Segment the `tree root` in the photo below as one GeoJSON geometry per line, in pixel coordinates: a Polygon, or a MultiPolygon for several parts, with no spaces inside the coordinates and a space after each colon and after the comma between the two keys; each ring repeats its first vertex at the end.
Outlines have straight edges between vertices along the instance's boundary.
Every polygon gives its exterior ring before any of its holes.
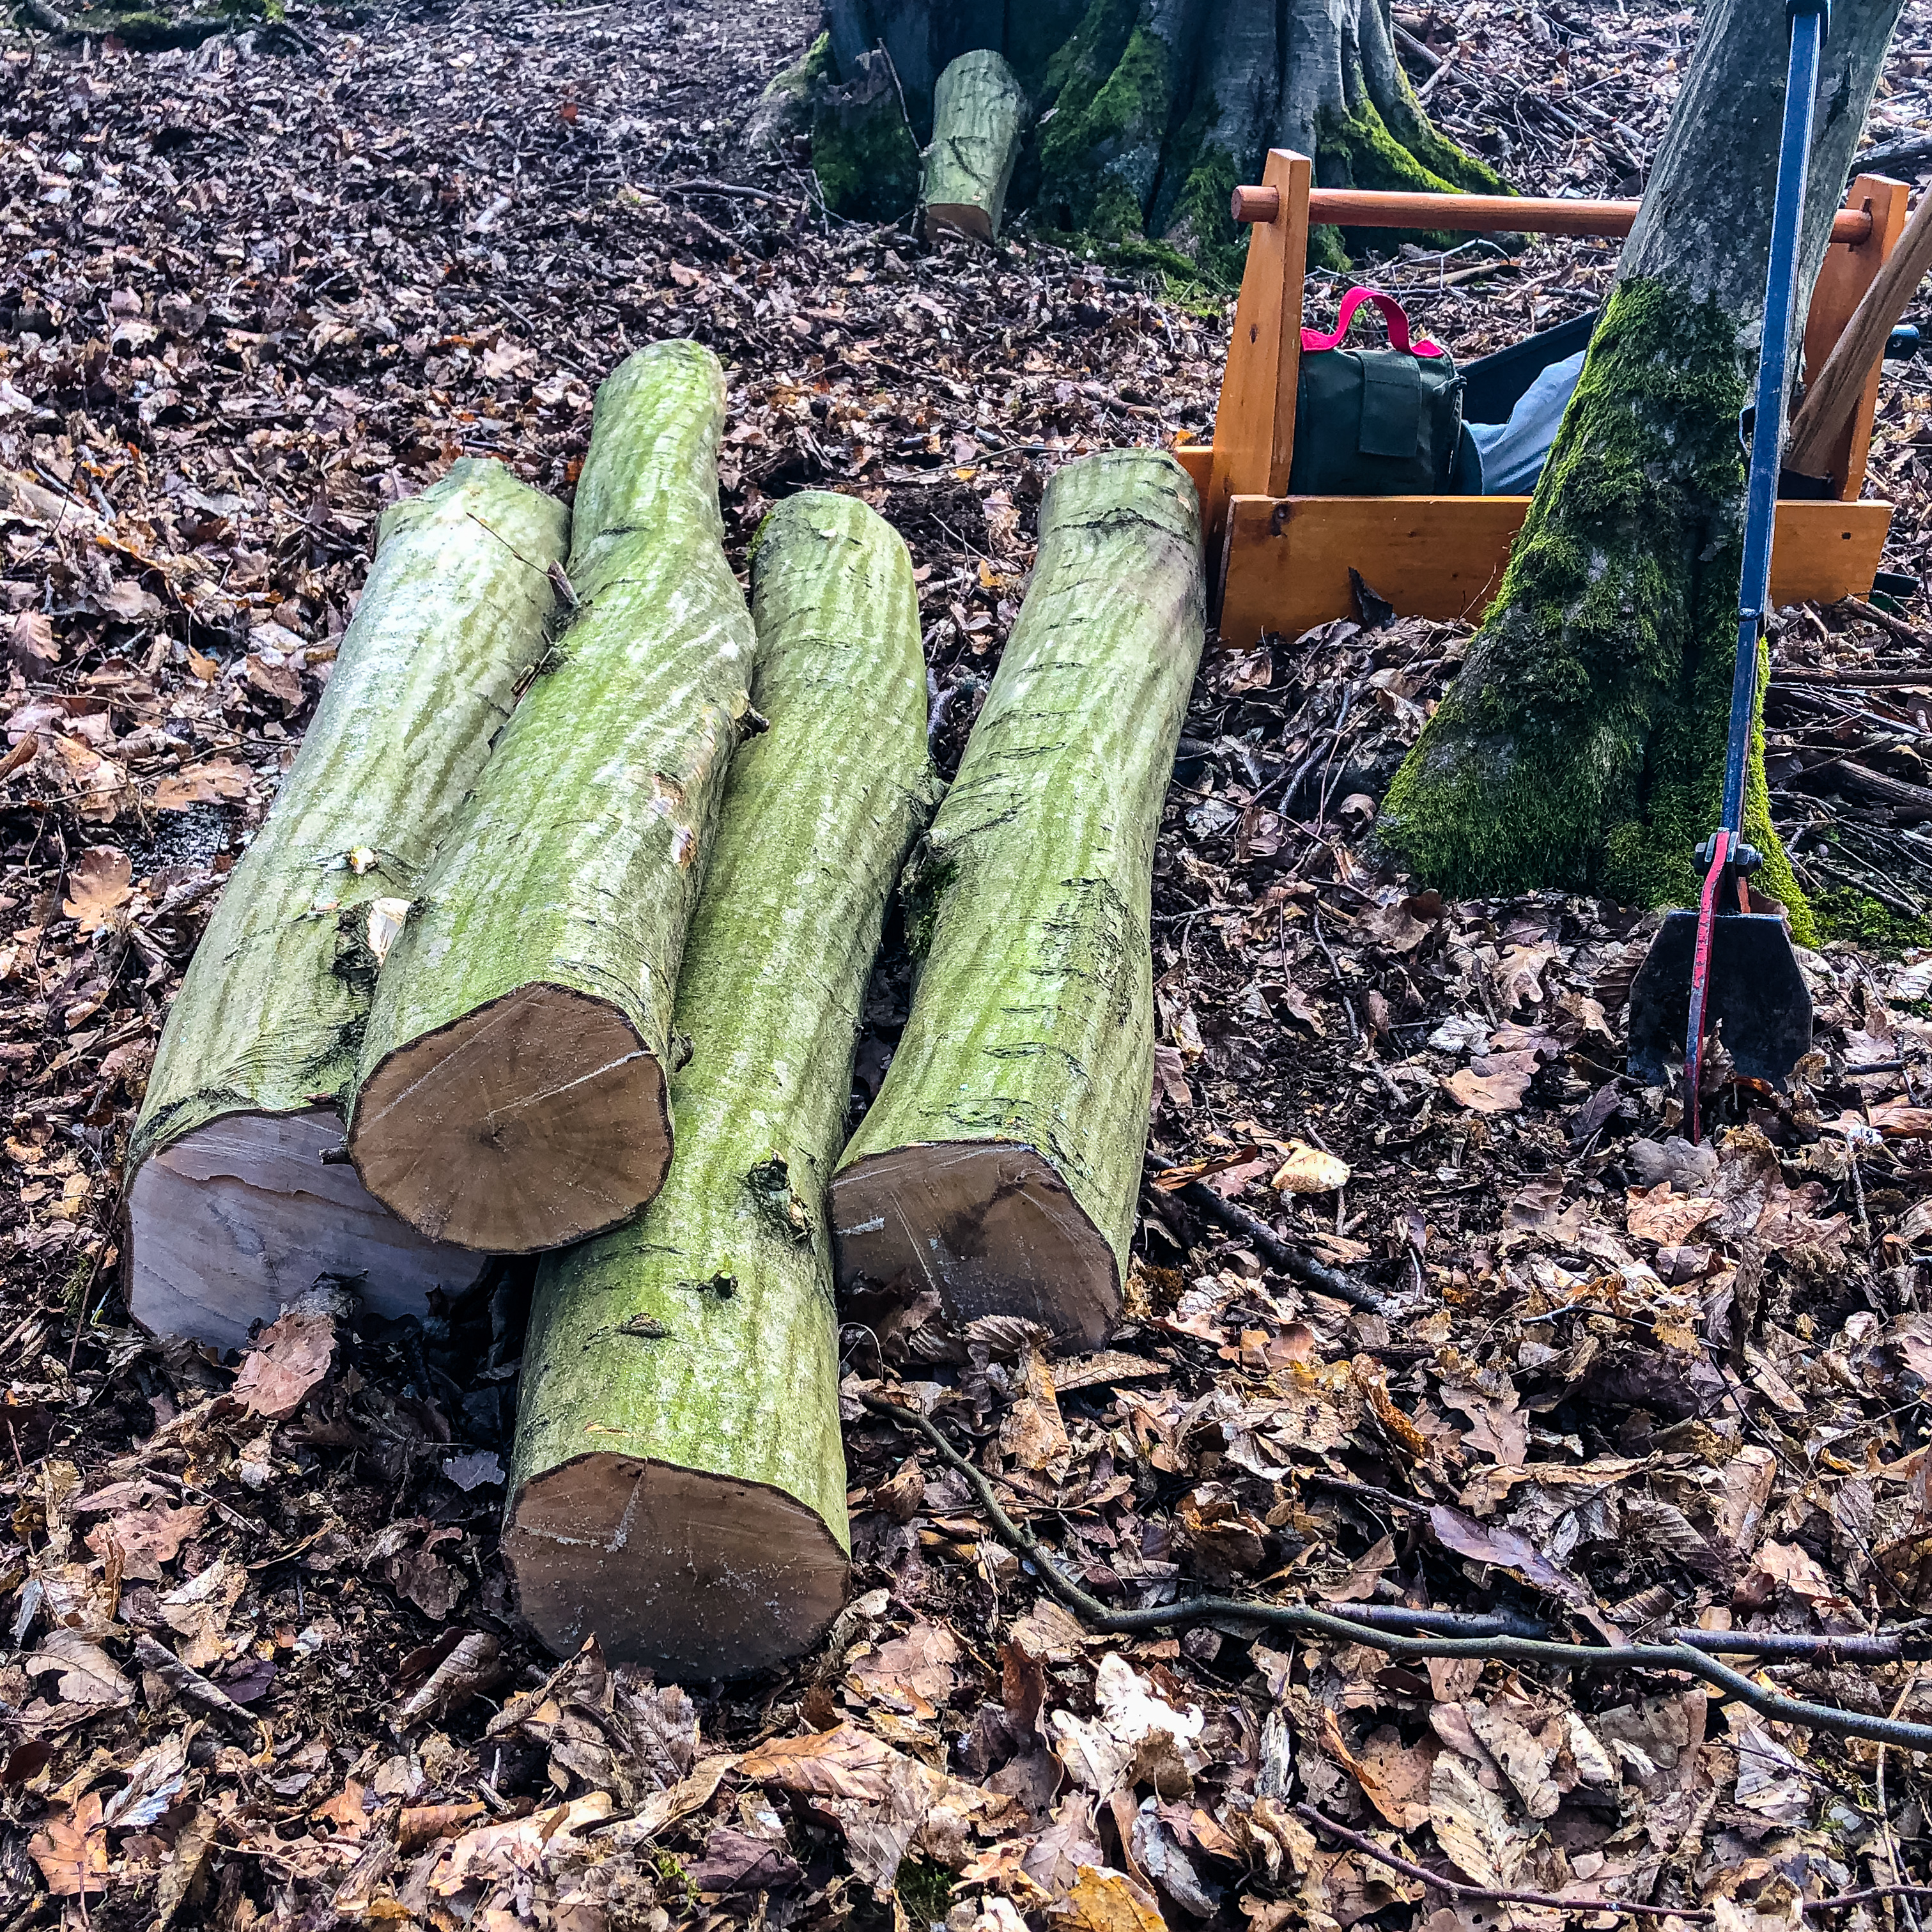
{"type": "MultiPolygon", "coordinates": [[[[1614,1646],[1576,1644],[1493,1632],[1493,1619],[1466,1627],[1481,1634],[1408,1635],[1352,1618],[1342,1611],[1213,1596],[1198,1596],[1171,1605],[1114,1612],[1069,1577],[1027,1528],[1006,1514],[982,1472],[955,1449],[930,1419],[904,1405],[866,1395],[859,1398],[868,1412],[922,1434],[948,1465],[967,1480],[1001,1538],[1032,1563],[1044,1585],[1078,1618],[1100,1634],[1126,1634],[1226,1618],[1372,1647],[1403,1659],[1472,1658],[1550,1665],[1567,1670],[1664,1670],[1692,1675],[1771,1720],[1922,1751],[1932,1751],[1932,1727],[1785,1697],[1684,1641],[1614,1646]]],[[[1753,1633],[1699,1632],[1736,1655],[1762,1654],[1753,1633]]],[[[1834,1639],[1820,1640],[1820,1654],[1826,1653],[1834,1639]]]]}

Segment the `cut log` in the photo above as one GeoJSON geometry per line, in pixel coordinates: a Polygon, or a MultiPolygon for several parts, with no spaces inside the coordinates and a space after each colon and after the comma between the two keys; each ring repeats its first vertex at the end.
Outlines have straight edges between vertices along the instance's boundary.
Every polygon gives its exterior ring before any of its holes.
{"type": "Polygon", "coordinates": [[[989,243],[997,237],[1008,187],[1018,156],[1029,110],[1028,100],[1010,68],[998,52],[983,48],[960,56],[941,73],[935,90],[933,140],[924,158],[922,189],[926,232],[949,232],[989,243]]]}
{"type": "Polygon", "coordinates": [[[1097,454],[1058,471],[1042,503],[1039,556],[1024,604],[952,787],[908,870],[903,893],[920,970],[911,1013],[881,1090],[842,1159],[832,1189],[840,1280],[929,1286],[956,1319],[996,1313],[1026,1316],[1090,1348],[1117,1314],[1148,1127],[1153,1069],[1150,905],[1153,844],[1204,627],[1198,507],[1193,487],[1171,456],[1140,449],[1097,454]]]}
{"type": "Polygon", "coordinates": [[[594,1634],[606,1652],[683,1678],[736,1676],[793,1656],[815,1641],[842,1600],[848,1550],[825,1184],[842,1141],[856,1033],[886,900],[908,848],[929,812],[924,677],[912,566],[898,536],[856,499],[811,493],[789,499],[766,519],[754,554],[759,706],[771,723],[734,764],[712,864],[686,950],[676,1008],[693,1056],[674,1081],[679,1152],[665,1188],[637,1222],[542,1263],[525,1355],[505,1547],[527,1620],[561,1653],[594,1634]]]}
{"type": "Polygon", "coordinates": [[[666,1085],[676,976],[728,767],[746,712],[754,641],[748,611],[723,551],[716,463],[724,414],[724,379],[715,356],[694,342],[673,340],[635,352],[601,387],[575,506],[569,572],[578,606],[550,668],[519,706],[385,964],[365,1036],[349,1145],[368,1190],[428,1236],[485,1251],[527,1252],[574,1241],[627,1219],[662,1186],[672,1144],[666,1085]]]}
{"type": "Polygon", "coordinates": [[[434,488],[385,513],[374,565],[316,716],[266,821],[233,871],[170,1014],[129,1151],[127,1294],[131,1314],[148,1329],[232,1346],[324,1273],[347,1277],[381,1315],[420,1314],[431,1288],[458,1292],[478,1276],[478,1256],[428,1241],[369,1197],[349,1166],[323,1164],[344,1137],[339,1108],[350,1091],[381,953],[485,761],[521,680],[543,654],[556,597],[548,572],[564,554],[566,512],[492,461],[462,460],[434,488]]]}

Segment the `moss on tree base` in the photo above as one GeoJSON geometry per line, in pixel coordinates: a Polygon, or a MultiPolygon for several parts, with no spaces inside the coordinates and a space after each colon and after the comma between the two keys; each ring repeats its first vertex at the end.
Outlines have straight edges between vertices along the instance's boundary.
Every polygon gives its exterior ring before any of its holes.
{"type": "MultiPolygon", "coordinates": [[[[1613,293],[1493,608],[1459,678],[1396,776],[1383,806],[1382,838],[1416,874],[1446,891],[1472,896],[1560,884],[1646,904],[1695,902],[1694,847],[1715,826],[1721,792],[1742,552],[1742,460],[1736,426],[1748,394],[1747,351],[1734,319],[1714,300],[1694,305],[1661,282],[1633,278],[1613,293]]],[[[1748,769],[1744,836],[1768,855],[1757,885],[1789,908],[1795,935],[1811,942],[1815,923],[1768,818],[1760,702],[1748,769]]]]}
{"type": "Polygon", "coordinates": [[[859,219],[885,220],[908,212],[917,200],[920,172],[920,152],[907,122],[896,83],[883,52],[862,56],[860,70],[848,86],[824,88],[814,106],[812,119],[812,164],[826,204],[836,213],[859,219]]]}
{"type": "MultiPolygon", "coordinates": [[[[902,64],[894,86],[884,54],[836,24],[845,12],[862,12],[868,39],[900,24],[919,26],[900,52],[944,46],[948,62],[971,49],[1003,52],[1043,111],[1016,173],[1012,206],[1031,208],[1038,228],[1108,244],[1156,238],[1186,251],[1217,281],[1238,280],[1247,239],[1228,214],[1229,193],[1239,179],[1258,178],[1268,147],[1285,145],[1312,154],[1324,184],[1438,192],[1508,192],[1491,170],[1433,128],[1394,56],[1388,0],[1088,0],[1072,22],[1070,0],[1019,13],[969,0],[940,12],[935,0],[839,0],[830,43],[838,71],[816,91],[812,154],[827,201],[837,212],[875,218],[902,212],[916,159],[912,136],[894,116],[901,86],[920,130],[930,84],[902,64]],[[1051,20],[1058,44],[1045,38],[1042,22],[1051,20]]],[[[1311,238],[1311,259],[1323,266],[1347,265],[1340,232],[1324,228],[1311,238]]],[[[1363,246],[1400,242],[1384,232],[1363,246]]]]}

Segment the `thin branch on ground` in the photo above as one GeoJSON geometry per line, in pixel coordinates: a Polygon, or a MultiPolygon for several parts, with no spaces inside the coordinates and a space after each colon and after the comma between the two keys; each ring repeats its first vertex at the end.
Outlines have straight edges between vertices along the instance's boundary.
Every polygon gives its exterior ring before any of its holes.
{"type": "MultiPolygon", "coordinates": [[[[1378,1862],[1431,1888],[1456,1897],[1500,1904],[1520,1904],[1578,1915],[1600,1912],[1680,1919],[1687,1922],[1713,1923],[1717,1915],[1711,1910],[1607,1898],[1580,1898],[1542,1892],[1490,1888],[1448,1878],[1398,1855],[1331,1818],[1304,1802],[1293,1807],[1298,1816],[1378,1862]]],[[[1900,1883],[1798,1901],[1802,1912],[1819,1914],[1888,1897],[1932,1896],[1932,1886],[1900,1883]]]]}
{"type": "MultiPolygon", "coordinates": [[[[1198,1181],[1190,1181],[1174,1191],[1184,1201],[1228,1231],[1252,1242],[1264,1260],[1302,1285],[1368,1312],[1386,1313],[1388,1305],[1382,1295],[1351,1276],[1337,1272],[1281,1240],[1263,1220],[1198,1181]]],[[[1149,1171],[1157,1173],[1170,1172],[1170,1165],[1150,1154],[1146,1159],[1149,1171]]]]}
{"type": "MultiPolygon", "coordinates": [[[[859,1399],[869,1412],[924,1436],[945,1462],[967,1480],[1001,1538],[1034,1564],[1044,1584],[1075,1614],[1101,1634],[1120,1634],[1225,1618],[1371,1646],[1404,1659],[1471,1658],[1552,1666],[1564,1670],[1658,1670],[1684,1673],[1700,1678],[1767,1719],[1932,1753],[1932,1726],[1849,1711],[1783,1696],[1685,1642],[1596,1646],[1490,1634],[1472,1636],[1408,1635],[1350,1619],[1330,1610],[1215,1596],[1197,1596],[1173,1604],[1115,1612],[1071,1579],[1026,1527],[1007,1515],[982,1472],[954,1448],[931,1419],[908,1406],[867,1395],[859,1399]]],[[[1739,1654],[1748,1652],[1749,1634],[1738,1634],[1739,1654]]]]}

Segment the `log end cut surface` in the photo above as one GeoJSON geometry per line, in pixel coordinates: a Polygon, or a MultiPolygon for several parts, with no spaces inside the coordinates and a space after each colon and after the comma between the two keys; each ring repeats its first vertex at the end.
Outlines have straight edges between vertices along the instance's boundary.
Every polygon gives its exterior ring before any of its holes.
{"type": "Polygon", "coordinates": [[[370,1310],[387,1318],[422,1316],[433,1288],[456,1297],[474,1283],[484,1264],[478,1255],[429,1241],[370,1197],[347,1163],[323,1163],[322,1153],[341,1145],[342,1125],[332,1108],[286,1114],[238,1113],[218,1116],[150,1155],[136,1171],[128,1203],[131,1257],[127,1292],[133,1318],[156,1335],[188,1335],[224,1348],[245,1343],[253,1322],[268,1322],[324,1274],[350,1280],[370,1310]]]}
{"type": "Polygon", "coordinates": [[[526,1482],[518,1495],[502,1548],[516,1580],[522,1613],[554,1651],[568,1655],[594,1634],[609,1660],[643,1664],[671,1679],[746,1676],[796,1656],[818,1641],[843,1603],[849,1567],[844,1553],[814,1513],[772,1488],[633,1456],[594,1452],[526,1482]]]}
{"type": "Polygon", "coordinates": [[[973,202],[927,202],[925,212],[928,232],[938,231],[962,236],[981,242],[990,242],[993,237],[992,225],[987,209],[973,202]]]}
{"type": "Polygon", "coordinates": [[[368,1190],[429,1238],[490,1252],[532,1252],[571,1244],[622,1222],[658,1192],[670,1162],[670,1126],[663,1068],[615,1006],[552,984],[530,983],[388,1054],[366,1080],[356,1102],[350,1148],[368,1190]]]}
{"type": "Polygon", "coordinates": [[[931,1142],[903,1146],[862,1159],[834,1178],[832,1204],[842,1285],[862,1276],[883,1285],[908,1276],[938,1292],[950,1317],[960,1322],[992,1314],[1026,1317],[1088,1348],[1100,1346],[1118,1314],[1121,1298],[1118,1268],[1112,1249],[1050,1163],[1033,1149],[1013,1142],[931,1142]]]}

